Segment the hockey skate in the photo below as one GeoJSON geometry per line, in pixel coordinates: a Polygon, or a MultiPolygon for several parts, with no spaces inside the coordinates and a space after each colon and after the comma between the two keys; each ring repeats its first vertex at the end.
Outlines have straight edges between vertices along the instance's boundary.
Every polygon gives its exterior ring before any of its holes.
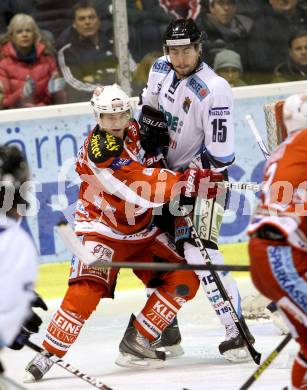
{"type": "MultiPolygon", "coordinates": [[[[238,329],[235,324],[226,326],[226,340],[220,343],[219,348],[220,353],[224,356],[226,360],[233,362],[242,362],[251,360],[252,358],[245,344],[245,341],[239,333],[238,329]]],[[[250,332],[246,324],[245,320],[242,315],[241,319],[243,328],[250,342],[254,344],[255,340],[253,336],[250,332]]]]}
{"type": "Polygon", "coordinates": [[[43,377],[50,369],[54,363],[50,358],[53,355],[46,351],[42,351],[44,352],[38,354],[30,361],[26,367],[25,372],[26,370],[26,374],[24,382],[33,382],[41,380],[43,377]]]}
{"type": "Polygon", "coordinates": [[[176,316],[172,323],[163,331],[161,335],[158,339],[151,343],[151,346],[156,348],[157,350],[165,352],[167,358],[171,358],[183,355],[184,351],[181,345],[180,346],[181,340],[181,335],[178,324],[177,318],[176,316]]]}
{"type": "Polygon", "coordinates": [[[147,339],[137,331],[133,325],[133,321],[135,320],[135,316],[132,314],[127,328],[125,332],[124,336],[120,343],[119,348],[120,353],[118,357],[115,362],[119,366],[125,367],[152,368],[159,368],[163,366],[166,358],[165,353],[161,351],[157,351],[150,343],[148,339],[147,339]]]}

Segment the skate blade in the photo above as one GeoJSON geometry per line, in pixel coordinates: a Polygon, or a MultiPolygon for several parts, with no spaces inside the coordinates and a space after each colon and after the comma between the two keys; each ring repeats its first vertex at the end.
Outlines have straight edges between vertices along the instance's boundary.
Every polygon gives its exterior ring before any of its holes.
{"type": "Polygon", "coordinates": [[[177,345],[168,346],[157,348],[158,352],[159,351],[165,352],[166,356],[167,359],[176,357],[181,356],[184,354],[184,351],[181,345],[179,344],[177,345]]]}
{"type": "Polygon", "coordinates": [[[26,371],[23,380],[24,383],[32,383],[37,382],[37,381],[33,375],[28,371],[26,371]]]}
{"type": "Polygon", "coordinates": [[[226,351],[221,355],[228,361],[233,362],[247,362],[252,360],[252,357],[246,347],[241,347],[243,348],[238,348],[226,351]]]}
{"type": "Polygon", "coordinates": [[[152,359],[146,358],[142,359],[130,354],[126,353],[120,353],[115,362],[118,366],[129,368],[137,368],[135,367],[142,369],[152,369],[161,368],[165,365],[165,361],[158,359],[152,359]]]}

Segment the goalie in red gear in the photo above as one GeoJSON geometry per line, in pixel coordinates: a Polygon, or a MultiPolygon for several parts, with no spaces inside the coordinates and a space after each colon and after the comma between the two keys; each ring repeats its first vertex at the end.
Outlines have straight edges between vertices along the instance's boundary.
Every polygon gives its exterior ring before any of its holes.
{"type": "MultiPolygon", "coordinates": [[[[130,119],[130,108],[129,97],[116,85],[103,87],[97,87],[91,101],[98,125],[91,131],[78,155],[76,169],[81,179],[81,183],[75,218],[75,231],[82,239],[84,245],[102,262],[131,261],[152,262],[155,257],[168,262],[182,262],[182,258],[175,252],[175,247],[167,234],[162,232],[152,223],[153,209],[162,205],[181,193],[185,196],[195,196],[203,178],[206,183],[222,180],[223,175],[206,170],[191,169],[184,173],[177,173],[158,167],[148,167],[146,162],[159,160],[146,155],[140,144],[139,135],[139,127],[136,121],[130,119]]],[[[157,351],[152,343],[159,337],[164,329],[170,325],[183,304],[195,296],[199,283],[198,279],[192,271],[157,272],[135,270],[135,274],[147,286],[156,288],[141,311],[136,317],[132,314],[129,326],[120,345],[120,355],[116,363],[126,367],[132,366],[155,367],[163,365],[165,358],[164,352],[157,351]]],[[[26,368],[28,379],[39,380],[51,367],[50,353],[62,357],[77,338],[85,322],[96,308],[101,298],[113,297],[118,269],[104,269],[87,266],[79,259],[73,258],[68,289],[61,305],[49,324],[43,344],[45,351],[34,358],[26,368]]],[[[213,198],[218,190],[207,186],[199,192],[204,196],[213,198]]]]}
{"type": "Polygon", "coordinates": [[[306,389],[307,385],[307,228],[306,208],[307,204],[306,188],[307,156],[307,94],[293,95],[286,99],[283,109],[283,117],[289,136],[274,152],[265,167],[264,184],[260,202],[254,213],[249,229],[250,238],[249,245],[249,250],[251,266],[251,274],[254,284],[262,294],[271,299],[276,303],[285,320],[292,335],[301,346],[293,365],[292,372],[292,389],[306,389]]]}

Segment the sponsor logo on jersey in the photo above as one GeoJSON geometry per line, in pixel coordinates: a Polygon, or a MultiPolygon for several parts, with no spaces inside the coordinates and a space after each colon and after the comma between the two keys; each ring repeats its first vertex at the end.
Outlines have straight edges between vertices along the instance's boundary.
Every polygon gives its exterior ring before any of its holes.
{"type": "Polygon", "coordinates": [[[105,245],[99,244],[93,248],[92,252],[97,259],[103,262],[111,262],[113,256],[114,250],[104,244],[105,245]]]}
{"type": "Polygon", "coordinates": [[[307,310],[307,298],[305,286],[305,281],[298,275],[293,263],[293,260],[291,252],[291,248],[283,246],[269,246],[267,252],[268,250],[268,257],[273,274],[280,286],[293,300],[297,304],[306,312],[307,310]]]}
{"type": "Polygon", "coordinates": [[[189,97],[185,97],[185,99],[183,103],[183,109],[186,114],[187,114],[190,108],[190,106],[192,102],[192,101],[189,97]]]}
{"type": "Polygon", "coordinates": [[[118,170],[122,168],[124,166],[130,165],[132,161],[132,160],[125,158],[114,158],[114,159],[110,165],[109,164],[109,168],[110,168],[114,170],[118,170]]]}
{"type": "Polygon", "coordinates": [[[141,172],[145,175],[150,176],[153,174],[154,170],[154,168],[146,168],[141,172]]]}
{"type": "Polygon", "coordinates": [[[212,116],[226,116],[230,115],[230,112],[229,107],[214,107],[209,110],[209,115],[212,116]]]}
{"type": "Polygon", "coordinates": [[[118,143],[117,138],[111,134],[107,133],[106,132],[106,136],[104,142],[105,148],[109,151],[118,151],[120,147],[120,145],[118,143]]]}
{"type": "Polygon", "coordinates": [[[96,134],[91,137],[90,145],[91,151],[95,158],[102,157],[102,154],[101,154],[99,142],[100,142],[101,136],[100,134],[96,134]]]}
{"type": "Polygon", "coordinates": [[[170,70],[170,66],[166,62],[157,60],[159,61],[156,61],[153,66],[153,72],[167,74],[170,70]]]}
{"type": "Polygon", "coordinates": [[[204,81],[200,79],[197,75],[193,75],[188,79],[187,86],[198,98],[201,102],[210,92],[207,86],[204,82],[204,81]]]}
{"type": "Polygon", "coordinates": [[[166,93],[164,94],[166,95],[164,95],[166,99],[172,103],[174,103],[174,98],[173,98],[166,93]]]}

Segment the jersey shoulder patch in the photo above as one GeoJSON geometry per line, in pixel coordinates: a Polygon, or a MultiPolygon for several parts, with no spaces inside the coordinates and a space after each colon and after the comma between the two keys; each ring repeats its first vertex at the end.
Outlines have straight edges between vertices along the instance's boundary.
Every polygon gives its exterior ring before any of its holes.
{"type": "Polygon", "coordinates": [[[88,149],[88,153],[89,159],[95,163],[99,163],[103,162],[112,157],[119,157],[123,150],[123,140],[109,133],[99,130],[95,130],[92,135],[89,141],[88,149]]]}
{"type": "Polygon", "coordinates": [[[210,91],[206,83],[199,77],[195,74],[193,74],[188,78],[186,86],[189,89],[195,94],[200,101],[202,101],[210,92],[210,91]]]}
{"type": "Polygon", "coordinates": [[[170,64],[165,60],[161,58],[160,58],[156,60],[152,67],[152,71],[155,73],[159,73],[166,74],[171,70],[170,64]]]}

